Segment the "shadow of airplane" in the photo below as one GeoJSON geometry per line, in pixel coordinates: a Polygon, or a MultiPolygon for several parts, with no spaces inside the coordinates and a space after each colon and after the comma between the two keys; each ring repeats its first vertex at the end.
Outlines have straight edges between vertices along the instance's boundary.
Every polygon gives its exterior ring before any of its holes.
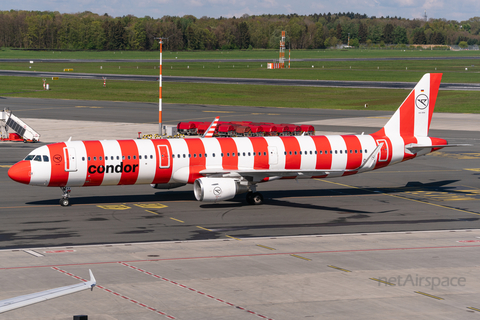
{"type": "MultiPolygon", "coordinates": [[[[275,206],[288,206],[294,208],[304,208],[309,209],[342,211],[346,213],[358,214],[367,213],[360,210],[343,209],[337,207],[333,208],[326,206],[322,206],[305,203],[299,203],[287,200],[285,199],[299,197],[305,198],[312,197],[353,196],[375,194],[381,193],[388,194],[401,194],[406,192],[419,191],[430,191],[461,194],[466,193],[462,191],[455,191],[456,187],[450,185],[461,180],[443,180],[429,183],[415,182],[409,182],[404,186],[399,187],[377,188],[343,188],[345,187],[322,189],[284,190],[272,190],[262,191],[265,200],[264,204],[275,206]]],[[[191,201],[195,201],[194,195],[192,191],[165,191],[152,194],[136,195],[109,195],[77,197],[72,197],[73,205],[98,204],[108,204],[150,202],[191,201]]],[[[241,206],[247,206],[244,196],[241,194],[230,200],[219,203],[202,203],[198,206],[203,209],[234,208],[241,206]]],[[[58,199],[49,199],[45,200],[27,202],[26,205],[58,205],[58,199]]]]}

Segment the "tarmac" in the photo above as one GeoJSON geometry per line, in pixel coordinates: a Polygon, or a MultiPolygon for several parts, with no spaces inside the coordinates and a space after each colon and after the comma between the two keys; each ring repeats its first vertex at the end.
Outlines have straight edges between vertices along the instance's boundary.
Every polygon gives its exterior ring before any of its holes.
{"type": "MultiPolygon", "coordinates": [[[[91,319],[339,319],[463,319],[478,318],[480,310],[479,248],[480,244],[479,178],[478,115],[434,114],[431,135],[446,138],[452,143],[473,143],[471,147],[446,149],[393,167],[343,179],[269,183],[262,187],[266,204],[256,207],[245,205],[242,197],[214,205],[195,202],[190,186],[168,191],[153,190],[148,186],[77,188],[72,191],[72,207],[65,208],[58,206],[59,190],[26,186],[12,182],[6,175],[9,166],[42,144],[5,143],[0,145],[0,214],[2,218],[0,229],[0,278],[2,282],[1,299],[72,284],[88,277],[88,268],[94,272],[98,286],[93,289],[4,313],[0,319],[72,319],[73,315],[86,314],[91,319]]],[[[26,99],[5,99],[4,105],[13,105],[12,111],[41,133],[42,143],[66,140],[136,138],[139,132],[158,131],[158,124],[149,123],[147,111],[153,104],[144,104],[26,99]],[[132,122],[118,121],[122,116],[132,122]]],[[[317,132],[368,133],[384,125],[390,116],[388,112],[255,108],[169,105],[165,123],[174,124],[182,114],[191,119],[209,119],[223,110],[223,118],[257,121],[268,118],[274,121],[304,123],[314,120],[317,132]]]]}
{"type": "Polygon", "coordinates": [[[134,319],[348,319],[477,319],[480,311],[480,277],[478,276],[480,233],[479,229],[432,232],[421,232],[322,235],[315,236],[218,240],[212,241],[186,241],[49,248],[36,248],[32,251],[10,250],[0,252],[0,272],[2,276],[2,289],[0,299],[75,283],[88,276],[88,269],[92,270],[97,280],[96,288],[1,314],[2,319],[71,319],[73,315],[84,314],[93,320],[134,319]]]}

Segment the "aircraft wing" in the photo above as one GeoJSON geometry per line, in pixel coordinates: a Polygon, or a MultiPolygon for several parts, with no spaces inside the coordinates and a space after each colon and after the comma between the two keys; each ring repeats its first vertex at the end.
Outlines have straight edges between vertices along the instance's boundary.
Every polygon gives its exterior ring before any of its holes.
{"type": "Polygon", "coordinates": [[[377,157],[384,143],[380,143],[376,148],[364,161],[358,168],[352,169],[326,169],[308,170],[292,169],[274,170],[270,169],[266,170],[255,170],[238,168],[238,170],[227,170],[220,168],[210,168],[199,172],[203,175],[213,177],[221,177],[238,178],[242,177],[253,182],[259,182],[268,177],[269,181],[282,178],[283,177],[294,177],[299,178],[303,177],[308,178],[314,176],[318,176],[327,175],[331,173],[340,173],[364,171],[372,169],[375,167],[377,157]]]}
{"type": "Polygon", "coordinates": [[[39,292],[16,297],[0,301],[0,313],[6,312],[15,309],[52,299],[69,294],[88,289],[94,290],[92,288],[96,285],[96,281],[90,269],[89,271],[90,275],[90,279],[89,281],[76,284],[43,291],[39,292]]]}
{"type": "Polygon", "coordinates": [[[437,145],[425,145],[413,144],[409,144],[405,146],[406,150],[407,150],[411,153],[417,153],[422,150],[427,149],[437,148],[454,147],[460,147],[471,146],[471,144],[457,144],[437,145]]]}

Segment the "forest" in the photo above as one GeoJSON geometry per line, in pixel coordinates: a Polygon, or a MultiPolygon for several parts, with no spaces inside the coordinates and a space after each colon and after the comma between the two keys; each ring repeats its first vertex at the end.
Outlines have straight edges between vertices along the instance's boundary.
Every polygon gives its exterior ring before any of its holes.
{"type": "Polygon", "coordinates": [[[166,16],[156,19],[147,16],[140,18],[130,15],[119,17],[112,17],[107,14],[101,15],[90,12],[70,14],[55,12],[25,11],[0,11],[0,47],[43,50],[157,50],[159,45],[155,37],[167,38],[164,43],[164,49],[173,51],[184,50],[196,50],[261,49],[278,48],[282,30],[287,31],[286,44],[292,49],[322,49],[332,47],[342,43],[355,47],[389,47],[426,44],[441,45],[471,45],[480,44],[480,16],[462,22],[442,19],[407,19],[399,17],[369,17],[364,14],[347,13],[299,15],[295,14],[283,15],[244,15],[240,17],[198,18],[188,15],[182,17],[166,16]]]}

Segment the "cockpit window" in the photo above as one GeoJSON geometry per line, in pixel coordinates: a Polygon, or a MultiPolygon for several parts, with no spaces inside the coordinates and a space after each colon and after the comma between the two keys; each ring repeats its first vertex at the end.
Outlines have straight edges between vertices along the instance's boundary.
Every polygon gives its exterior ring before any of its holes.
{"type": "Polygon", "coordinates": [[[45,162],[49,162],[49,157],[45,155],[43,155],[43,161],[45,162]]]}
{"type": "Polygon", "coordinates": [[[33,160],[35,156],[36,155],[27,155],[27,157],[23,160],[28,160],[26,161],[33,160]]]}
{"type": "Polygon", "coordinates": [[[41,155],[36,155],[34,159],[32,160],[37,161],[41,162],[42,160],[42,159],[41,155]]]}

